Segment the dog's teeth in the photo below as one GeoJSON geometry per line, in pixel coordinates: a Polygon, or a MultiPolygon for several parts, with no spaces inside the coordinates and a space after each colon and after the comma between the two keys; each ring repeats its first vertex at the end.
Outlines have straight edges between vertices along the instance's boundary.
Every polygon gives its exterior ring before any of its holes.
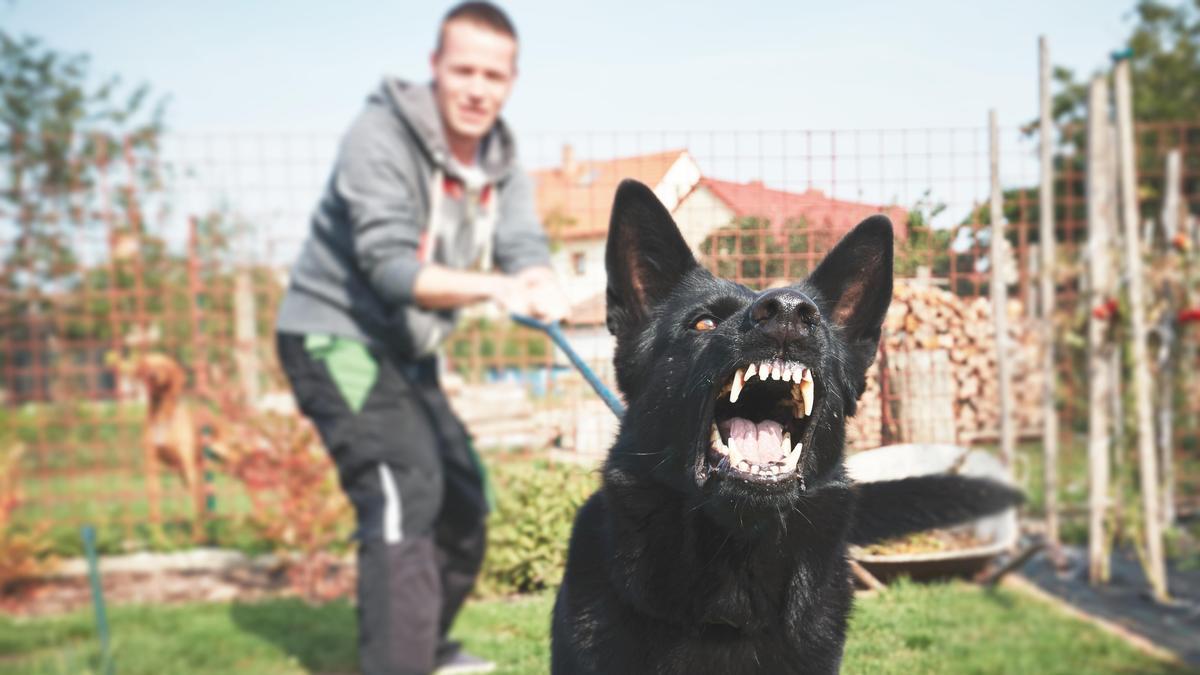
{"type": "Polygon", "coordinates": [[[736,468],[743,472],[749,472],[751,466],[747,460],[742,459],[736,463],[736,468]]]}
{"type": "Polygon", "coordinates": [[[771,362],[767,361],[760,362],[758,373],[759,378],[764,381],[770,379],[771,362]]]}
{"type": "Polygon", "coordinates": [[[802,443],[797,443],[794,450],[790,451],[783,463],[783,468],[785,472],[794,471],[798,464],[802,449],[802,443]]]}
{"type": "Polygon", "coordinates": [[[711,440],[713,447],[719,451],[726,451],[727,449],[721,438],[717,425],[714,423],[712,426],[711,440]]]}
{"type": "Polygon", "coordinates": [[[782,455],[787,456],[791,451],[792,447],[790,437],[790,433],[785,433],[782,439],[780,449],[782,455]]]}
{"type": "Polygon", "coordinates": [[[811,415],[814,401],[814,385],[811,376],[807,379],[802,380],[801,385],[801,391],[803,398],[805,415],[811,415]]]}
{"type": "Polygon", "coordinates": [[[805,417],[805,409],[803,397],[803,383],[799,384],[794,384],[792,388],[792,402],[794,417],[798,419],[805,417]]]}
{"type": "Polygon", "coordinates": [[[730,402],[733,403],[737,401],[744,386],[744,375],[742,370],[738,369],[734,376],[731,386],[730,397],[730,402]]]}
{"type": "Polygon", "coordinates": [[[756,364],[752,363],[745,369],[744,381],[748,381],[755,376],[756,372],[756,364]]]}
{"type": "Polygon", "coordinates": [[[811,372],[809,368],[803,366],[802,380],[810,383],[814,381],[813,380],[811,372]]]}
{"type": "Polygon", "coordinates": [[[781,380],[781,365],[779,361],[775,361],[772,365],[771,370],[771,380],[781,380]]]}
{"type": "Polygon", "coordinates": [[[735,466],[741,462],[744,458],[738,449],[731,444],[727,451],[730,458],[730,462],[735,466]]]}

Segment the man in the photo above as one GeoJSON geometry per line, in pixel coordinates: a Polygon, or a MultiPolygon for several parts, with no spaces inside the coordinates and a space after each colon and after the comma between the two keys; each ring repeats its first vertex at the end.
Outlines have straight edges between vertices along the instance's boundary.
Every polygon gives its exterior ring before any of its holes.
{"type": "Polygon", "coordinates": [[[437,380],[436,349],[453,328],[459,308],[486,301],[553,322],[564,317],[567,305],[550,269],[546,239],[534,211],[531,179],[516,166],[513,138],[498,115],[516,79],[516,30],[502,10],[486,2],[465,2],[445,15],[431,60],[433,82],[422,87],[387,78],[346,133],[277,319],[279,355],[301,409],[315,423],[337,466],[340,482],[355,508],[358,527],[358,606],[360,663],[364,673],[484,672],[492,665],[463,653],[446,639],[449,628],[475,580],[484,555],[486,505],[480,468],[464,427],[451,410],[437,380]]]}

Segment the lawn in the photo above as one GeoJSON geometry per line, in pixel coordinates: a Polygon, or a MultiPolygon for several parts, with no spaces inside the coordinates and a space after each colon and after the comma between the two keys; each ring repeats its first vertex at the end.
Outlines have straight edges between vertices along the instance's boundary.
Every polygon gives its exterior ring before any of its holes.
{"type": "MultiPolygon", "coordinates": [[[[1156,661],[1112,637],[1041,602],[1005,589],[991,594],[965,584],[919,585],[901,582],[882,595],[859,601],[854,617],[843,669],[844,673],[1162,673],[1193,672],[1156,661]]],[[[278,600],[255,604],[199,604],[171,607],[119,607],[110,611],[117,670],[121,675],[172,673],[354,673],[354,612],[345,601],[312,608],[298,601],[278,600]]],[[[542,674],[548,671],[548,618],[553,598],[549,592],[517,599],[470,603],[460,620],[456,632],[473,651],[497,660],[501,674],[542,674]]],[[[53,674],[99,672],[90,616],[85,613],[61,617],[20,621],[0,617],[0,674],[53,674]]]]}

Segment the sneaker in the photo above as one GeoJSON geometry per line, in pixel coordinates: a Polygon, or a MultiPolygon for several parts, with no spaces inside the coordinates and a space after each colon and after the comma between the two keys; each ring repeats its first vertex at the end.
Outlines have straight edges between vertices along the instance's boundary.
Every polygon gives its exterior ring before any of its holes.
{"type": "Polygon", "coordinates": [[[489,673],[496,669],[495,663],[473,655],[461,650],[457,650],[443,657],[439,658],[433,675],[456,675],[474,673],[489,673]]]}

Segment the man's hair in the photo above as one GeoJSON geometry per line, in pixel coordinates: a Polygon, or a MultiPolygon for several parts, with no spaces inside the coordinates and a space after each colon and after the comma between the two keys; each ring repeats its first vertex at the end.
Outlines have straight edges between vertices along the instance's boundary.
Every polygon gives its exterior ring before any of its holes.
{"type": "Polygon", "coordinates": [[[517,36],[515,27],[510,19],[504,11],[490,2],[479,0],[471,0],[459,4],[450,9],[443,18],[439,27],[438,37],[435,52],[439,54],[442,50],[446,26],[453,21],[466,21],[480,27],[486,28],[510,37],[516,42],[517,36]]]}

